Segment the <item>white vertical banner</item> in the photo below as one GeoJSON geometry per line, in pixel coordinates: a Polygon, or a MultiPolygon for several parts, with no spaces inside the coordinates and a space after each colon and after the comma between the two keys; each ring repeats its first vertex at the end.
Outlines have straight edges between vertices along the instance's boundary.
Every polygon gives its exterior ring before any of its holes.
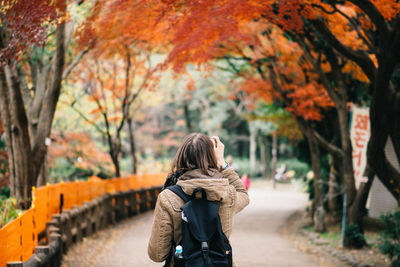
{"type": "Polygon", "coordinates": [[[352,109],[351,126],[350,131],[353,153],[353,161],[354,175],[357,189],[361,182],[366,182],[363,177],[363,173],[366,166],[367,160],[367,156],[366,154],[368,141],[370,137],[370,127],[369,108],[359,108],[353,105],[352,104],[352,109]]]}

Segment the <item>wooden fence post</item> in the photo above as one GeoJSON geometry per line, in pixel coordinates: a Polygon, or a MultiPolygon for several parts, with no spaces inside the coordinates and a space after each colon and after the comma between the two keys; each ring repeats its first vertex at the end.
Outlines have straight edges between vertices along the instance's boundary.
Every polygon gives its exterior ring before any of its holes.
{"type": "Polygon", "coordinates": [[[140,207],[140,212],[143,212],[147,210],[147,189],[141,189],[138,191],[140,198],[140,203],[139,201],[140,207]]]}
{"type": "Polygon", "coordinates": [[[61,237],[63,248],[63,252],[66,253],[68,249],[71,245],[73,241],[72,233],[71,220],[70,210],[63,210],[60,220],[61,237]]]}
{"type": "Polygon", "coordinates": [[[99,231],[98,230],[102,227],[100,226],[101,222],[101,218],[102,214],[101,213],[102,209],[100,209],[100,205],[102,204],[101,199],[100,197],[93,200],[92,199],[93,204],[92,211],[92,220],[93,232],[99,231]]]}
{"type": "Polygon", "coordinates": [[[112,196],[109,194],[107,194],[104,201],[105,202],[104,209],[104,213],[105,217],[106,225],[113,224],[114,222],[113,209],[112,200],[112,196]]]}
{"type": "Polygon", "coordinates": [[[157,198],[157,191],[156,193],[157,188],[155,187],[153,187],[148,190],[150,190],[151,202],[151,209],[154,209],[156,204],[157,198]]]}
{"type": "Polygon", "coordinates": [[[78,206],[73,206],[70,212],[71,227],[71,231],[73,242],[78,242],[82,240],[82,233],[80,224],[81,222],[80,218],[81,218],[80,214],[80,210],[78,206]]]}
{"type": "Polygon", "coordinates": [[[62,250],[63,250],[62,246],[61,235],[59,234],[53,233],[50,235],[49,250],[50,256],[51,258],[49,262],[51,264],[48,266],[61,266],[62,254],[62,250]]]}
{"type": "Polygon", "coordinates": [[[128,214],[131,216],[136,215],[138,213],[137,206],[137,191],[133,190],[129,190],[128,193],[128,199],[129,205],[128,214]]]}
{"type": "Polygon", "coordinates": [[[99,219],[99,229],[102,229],[106,227],[107,226],[107,222],[106,205],[106,200],[107,196],[104,195],[100,197],[98,209],[99,219]]]}
{"type": "Polygon", "coordinates": [[[36,246],[34,250],[34,252],[36,255],[32,265],[29,266],[33,266],[37,265],[34,263],[39,262],[43,262],[44,264],[39,266],[51,267],[51,262],[49,261],[50,255],[50,251],[49,246],[36,246]]]}
{"type": "Polygon", "coordinates": [[[119,221],[125,218],[125,198],[123,193],[121,192],[117,192],[117,193],[113,195],[116,204],[115,207],[115,215],[116,221],[119,221]]]}

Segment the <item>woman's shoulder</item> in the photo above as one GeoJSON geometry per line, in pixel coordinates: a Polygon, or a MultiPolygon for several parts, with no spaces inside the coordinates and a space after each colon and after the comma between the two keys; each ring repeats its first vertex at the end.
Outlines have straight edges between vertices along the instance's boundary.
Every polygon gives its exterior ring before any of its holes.
{"type": "Polygon", "coordinates": [[[167,188],[165,189],[159,193],[158,197],[160,204],[163,208],[168,209],[175,211],[180,211],[181,204],[179,203],[180,198],[173,192],[167,188]]]}

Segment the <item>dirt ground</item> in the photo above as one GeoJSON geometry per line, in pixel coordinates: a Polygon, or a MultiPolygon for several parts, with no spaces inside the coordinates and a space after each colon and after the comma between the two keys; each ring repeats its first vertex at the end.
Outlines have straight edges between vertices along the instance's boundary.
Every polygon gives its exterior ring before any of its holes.
{"type": "MultiPolygon", "coordinates": [[[[232,244],[235,264],[239,267],[284,266],[303,266],[307,267],[320,266],[340,266],[326,258],[308,254],[301,250],[301,246],[296,245],[294,240],[287,239],[282,233],[282,229],[291,214],[298,210],[303,210],[307,204],[307,197],[304,193],[300,193],[293,185],[278,184],[276,191],[272,188],[269,182],[261,181],[254,181],[249,191],[250,197],[250,205],[235,217],[235,221],[233,233],[230,239],[232,244]]],[[[152,211],[127,219],[113,227],[99,232],[86,239],[82,242],[72,247],[64,258],[62,266],[99,266],[162,266],[162,263],[154,263],[147,257],[147,244],[151,229],[153,218],[152,211]]]]}
{"type": "Polygon", "coordinates": [[[290,239],[303,251],[318,258],[328,258],[338,266],[377,267],[390,267],[390,262],[388,257],[380,253],[377,247],[379,239],[379,231],[366,227],[365,236],[368,244],[369,245],[361,249],[355,249],[343,248],[341,244],[341,232],[340,225],[331,218],[331,220],[327,219],[327,232],[320,234],[313,231],[311,227],[308,226],[310,221],[305,211],[299,211],[294,213],[289,217],[288,222],[282,231],[290,239]]]}

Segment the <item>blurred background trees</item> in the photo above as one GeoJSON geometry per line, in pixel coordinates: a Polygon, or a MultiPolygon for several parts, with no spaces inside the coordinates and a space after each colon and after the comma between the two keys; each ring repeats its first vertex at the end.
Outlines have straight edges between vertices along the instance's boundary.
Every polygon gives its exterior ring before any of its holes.
{"type": "Polygon", "coordinates": [[[356,225],[362,233],[367,198],[375,174],[398,201],[400,192],[400,171],[387,158],[383,148],[391,139],[396,159],[400,159],[399,114],[400,4],[393,0],[309,1],[259,1],[255,0],[171,1],[148,0],[112,1],[99,0],[79,1],[19,1],[1,2],[1,47],[0,98],[2,129],[0,186],[17,198],[20,207],[29,207],[31,186],[64,180],[85,179],[92,174],[104,178],[132,173],[168,171],[170,162],[183,137],[188,133],[198,131],[210,135],[218,135],[226,145],[226,154],[232,155],[240,175],[246,173],[253,177],[272,178],[281,162],[307,183],[312,202],[310,213],[318,231],[325,231],[325,213],[338,220],[346,193],[347,223],[356,225]],[[370,106],[371,138],[368,147],[368,165],[363,175],[370,178],[359,185],[354,176],[353,153],[350,137],[349,118],[352,104],[358,106],[370,106]],[[311,169],[313,174],[305,177],[311,169]]]}

